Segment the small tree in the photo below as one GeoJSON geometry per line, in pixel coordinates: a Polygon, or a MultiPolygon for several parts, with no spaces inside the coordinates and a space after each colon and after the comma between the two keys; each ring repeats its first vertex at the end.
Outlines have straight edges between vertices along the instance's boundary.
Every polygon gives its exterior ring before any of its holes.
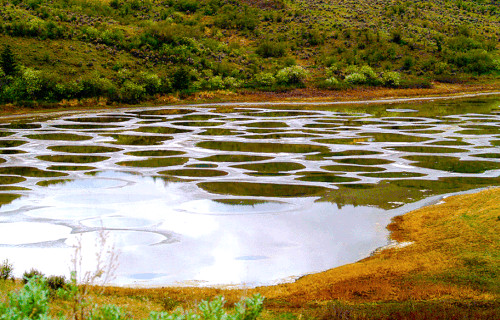
{"type": "Polygon", "coordinates": [[[190,85],[191,81],[191,76],[190,71],[188,68],[184,67],[179,67],[174,73],[172,77],[173,79],[172,87],[177,90],[181,90],[188,89],[190,85]]]}
{"type": "Polygon", "coordinates": [[[10,76],[12,76],[16,74],[17,70],[17,65],[15,57],[9,45],[6,45],[0,57],[0,65],[5,75],[10,76]]]}

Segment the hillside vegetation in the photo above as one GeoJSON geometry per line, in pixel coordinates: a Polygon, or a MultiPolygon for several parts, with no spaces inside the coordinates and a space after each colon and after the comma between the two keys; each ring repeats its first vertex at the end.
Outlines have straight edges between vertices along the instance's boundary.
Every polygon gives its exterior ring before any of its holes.
{"type": "Polygon", "coordinates": [[[0,47],[2,51],[0,77],[0,103],[26,104],[32,101],[54,102],[77,99],[92,99],[102,105],[113,103],[135,103],[148,99],[168,100],[170,94],[185,96],[197,91],[225,90],[236,91],[282,91],[297,87],[306,87],[337,90],[361,86],[380,86],[400,88],[429,88],[435,81],[449,83],[496,81],[500,73],[499,41],[500,35],[500,7],[497,0],[431,0],[427,1],[351,0],[118,0],[0,0],[0,47]]]}

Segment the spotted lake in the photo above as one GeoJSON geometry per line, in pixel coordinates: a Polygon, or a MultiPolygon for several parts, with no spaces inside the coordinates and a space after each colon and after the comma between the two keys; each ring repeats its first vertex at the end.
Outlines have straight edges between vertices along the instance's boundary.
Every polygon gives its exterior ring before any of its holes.
{"type": "Polygon", "coordinates": [[[75,247],[80,247],[78,269],[93,270],[97,252],[103,251],[97,240],[104,235],[118,257],[118,267],[109,283],[123,285],[258,285],[290,280],[307,273],[320,271],[361,259],[388,242],[386,226],[393,216],[435,201],[442,195],[500,184],[500,97],[482,97],[407,104],[341,105],[287,105],[240,107],[229,105],[193,106],[131,109],[10,120],[4,117],[0,125],[0,260],[9,259],[14,265],[17,276],[34,267],[46,274],[69,274],[75,247]]]}

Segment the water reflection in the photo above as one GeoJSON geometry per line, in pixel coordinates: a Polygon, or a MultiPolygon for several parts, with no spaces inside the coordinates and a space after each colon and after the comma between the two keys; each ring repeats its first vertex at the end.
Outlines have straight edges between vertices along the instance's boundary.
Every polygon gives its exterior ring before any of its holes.
{"type": "Polygon", "coordinates": [[[278,280],[326,269],[362,258],[387,241],[385,227],[391,216],[419,206],[417,201],[431,196],[500,184],[499,139],[500,117],[498,97],[409,105],[333,106],[296,105],[249,109],[225,106],[121,110],[114,113],[32,119],[0,126],[0,256],[14,262],[18,275],[34,267],[48,274],[68,273],[73,245],[79,241],[85,246],[85,258],[93,262],[93,248],[102,228],[121,254],[116,284],[268,284],[278,280]]]}
{"type": "MultiPolygon", "coordinates": [[[[29,195],[1,208],[0,255],[15,261],[18,273],[33,266],[28,263],[36,263],[37,268],[48,274],[68,271],[60,267],[68,265],[76,235],[81,234],[87,247],[91,248],[101,228],[108,230],[115,247],[121,251],[116,284],[142,284],[153,285],[182,283],[267,285],[281,279],[321,270],[360,259],[377,247],[385,244],[387,233],[384,227],[393,213],[372,207],[360,207],[346,206],[340,209],[328,202],[315,202],[316,198],[291,198],[286,200],[252,201],[252,198],[218,198],[197,188],[195,184],[177,183],[166,183],[162,180],[115,172],[107,172],[91,177],[35,190],[29,195]],[[50,258],[53,264],[38,263],[36,257],[46,252],[45,259],[50,258]],[[152,276],[143,277],[145,273],[152,276]]],[[[84,259],[92,260],[94,252],[88,251],[84,259]]]]}

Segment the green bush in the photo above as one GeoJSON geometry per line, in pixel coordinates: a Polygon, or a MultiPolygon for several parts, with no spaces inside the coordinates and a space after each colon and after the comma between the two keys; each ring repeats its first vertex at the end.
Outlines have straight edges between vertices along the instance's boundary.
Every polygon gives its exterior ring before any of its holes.
{"type": "Polygon", "coordinates": [[[302,84],[305,80],[308,74],[307,70],[300,66],[290,66],[292,67],[287,67],[282,69],[277,72],[276,77],[277,82],[281,84],[293,85],[302,84]]]}
{"type": "Polygon", "coordinates": [[[55,89],[55,91],[59,99],[70,99],[81,96],[81,92],[83,89],[82,83],[80,82],[74,81],[70,81],[66,83],[60,83],[56,84],[55,89]]]}
{"type": "Polygon", "coordinates": [[[353,84],[366,84],[368,79],[367,78],[364,74],[355,72],[350,74],[345,77],[345,81],[348,83],[353,84]]]}
{"type": "Polygon", "coordinates": [[[263,40],[259,45],[256,51],[257,54],[264,58],[275,57],[283,57],[285,54],[286,49],[286,45],[285,44],[281,42],[277,42],[268,40],[263,40]]]}
{"type": "Polygon", "coordinates": [[[143,72],[139,74],[140,79],[140,83],[144,88],[148,94],[154,94],[160,92],[162,87],[162,81],[158,75],[153,73],[145,72],[143,72]]]}
{"type": "Polygon", "coordinates": [[[390,87],[397,87],[401,85],[401,77],[400,73],[396,72],[387,72],[383,74],[382,79],[384,85],[390,87]]]}
{"type": "Polygon", "coordinates": [[[29,279],[29,280],[23,288],[17,293],[11,293],[9,296],[9,301],[8,305],[0,304],[0,319],[5,320],[25,320],[29,319],[42,320],[47,320],[51,319],[48,314],[49,308],[49,291],[46,284],[46,279],[35,277],[29,279]]]}
{"type": "Polygon", "coordinates": [[[194,0],[177,0],[174,5],[175,8],[180,11],[192,13],[196,12],[200,6],[200,4],[198,1],[194,0]]]}
{"type": "Polygon", "coordinates": [[[0,266],[0,279],[4,280],[13,279],[13,265],[9,263],[8,259],[5,259],[0,266]]]}
{"type": "Polygon", "coordinates": [[[378,82],[377,76],[373,69],[370,66],[364,65],[359,70],[360,73],[366,77],[367,84],[368,83],[373,84],[377,84],[378,82]]]}
{"type": "Polygon", "coordinates": [[[144,87],[136,83],[131,80],[126,80],[123,84],[120,90],[120,97],[121,101],[128,103],[138,103],[145,95],[146,91],[144,87]]]}
{"type": "Polygon", "coordinates": [[[224,88],[224,84],[223,80],[221,76],[214,76],[208,80],[208,82],[210,89],[222,89],[224,88]]]}
{"type": "Polygon", "coordinates": [[[500,59],[495,59],[497,60],[493,60],[493,62],[494,70],[499,71],[500,71],[500,59]]]}
{"type": "Polygon", "coordinates": [[[451,63],[462,69],[467,72],[479,74],[485,74],[490,72],[496,68],[494,61],[490,53],[481,49],[477,49],[466,52],[461,52],[453,54],[447,61],[451,63]]]}
{"type": "Polygon", "coordinates": [[[329,67],[325,69],[325,73],[327,78],[332,77],[338,74],[340,70],[338,66],[339,65],[337,65],[333,63],[329,67]]]}
{"type": "Polygon", "coordinates": [[[0,66],[3,71],[4,74],[8,76],[12,76],[16,74],[17,70],[17,64],[16,59],[9,45],[7,45],[2,52],[0,58],[0,66]]]}
{"type": "Polygon", "coordinates": [[[35,70],[31,68],[23,68],[21,77],[22,81],[23,88],[26,94],[26,98],[31,99],[36,99],[42,89],[42,84],[41,71],[35,70]]]}
{"type": "Polygon", "coordinates": [[[263,72],[256,75],[255,76],[255,82],[257,86],[264,87],[271,87],[276,83],[276,79],[273,74],[267,72],[263,72]]]}
{"type": "Polygon", "coordinates": [[[325,82],[328,86],[332,86],[333,87],[339,85],[340,82],[333,76],[330,76],[332,77],[326,79],[325,82]]]}
{"type": "Polygon", "coordinates": [[[325,37],[316,30],[304,30],[301,32],[301,36],[302,40],[299,44],[303,43],[304,45],[309,46],[317,46],[325,43],[325,37]]]}
{"type": "Polygon", "coordinates": [[[448,46],[452,51],[457,52],[466,52],[470,50],[478,49],[482,49],[483,48],[483,44],[481,42],[469,37],[462,35],[460,35],[460,36],[452,38],[448,41],[448,46]]]}
{"type": "Polygon", "coordinates": [[[201,314],[201,316],[194,310],[184,310],[181,308],[177,309],[172,312],[152,312],[148,320],[225,320],[253,320],[257,319],[263,309],[263,304],[264,298],[258,294],[236,303],[233,312],[228,312],[224,307],[225,301],[223,297],[218,297],[211,301],[204,300],[198,305],[198,309],[201,314]]]}
{"type": "Polygon", "coordinates": [[[110,79],[102,77],[98,73],[94,73],[84,78],[79,81],[76,88],[72,88],[77,91],[73,97],[91,97],[106,96],[111,98],[115,98],[118,92],[118,89],[114,83],[110,79]]]}
{"type": "Polygon", "coordinates": [[[127,320],[131,319],[131,317],[125,313],[122,309],[116,306],[112,305],[106,305],[101,307],[96,310],[95,309],[90,312],[90,317],[89,315],[88,320],[127,320]]]}
{"type": "Polygon", "coordinates": [[[221,8],[214,21],[215,26],[224,29],[250,30],[250,31],[255,30],[259,23],[259,19],[257,10],[249,7],[244,4],[242,8],[231,4],[227,4],[221,8]]]}
{"type": "Polygon", "coordinates": [[[67,282],[65,277],[63,276],[49,276],[47,279],[47,285],[49,289],[55,292],[56,291],[60,289],[64,289],[65,287],[67,282]]]}
{"type": "Polygon", "coordinates": [[[449,64],[445,62],[437,62],[439,63],[435,63],[433,67],[434,74],[440,75],[443,74],[447,74],[449,73],[451,68],[449,64]]]}
{"type": "Polygon", "coordinates": [[[242,82],[237,79],[233,77],[227,77],[223,80],[224,86],[225,88],[230,89],[238,88],[242,86],[242,82]]]}
{"type": "Polygon", "coordinates": [[[190,70],[186,67],[182,66],[178,68],[177,68],[173,74],[172,77],[172,87],[177,90],[184,90],[189,88],[192,81],[192,76],[190,70]]]}
{"type": "Polygon", "coordinates": [[[29,271],[30,272],[26,271],[23,274],[22,282],[26,284],[29,280],[35,277],[40,278],[44,278],[44,274],[38,270],[37,270],[33,268],[29,271]]]}
{"type": "Polygon", "coordinates": [[[41,72],[30,68],[22,67],[19,75],[15,77],[11,77],[8,82],[3,89],[2,96],[3,100],[10,102],[31,100],[35,100],[44,98],[48,92],[43,90],[44,88],[43,78],[41,76],[41,72]]]}

